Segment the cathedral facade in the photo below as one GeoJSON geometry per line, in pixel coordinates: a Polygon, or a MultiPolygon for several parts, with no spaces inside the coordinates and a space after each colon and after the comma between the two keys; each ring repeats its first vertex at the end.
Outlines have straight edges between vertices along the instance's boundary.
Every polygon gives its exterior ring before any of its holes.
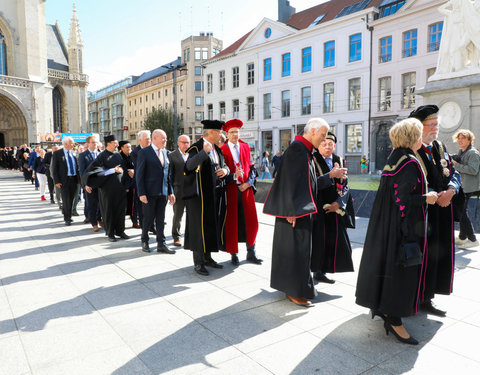
{"type": "Polygon", "coordinates": [[[45,0],[2,0],[0,11],[0,146],[16,146],[26,143],[36,143],[46,139],[53,133],[78,133],[87,131],[88,120],[87,97],[88,76],[83,73],[83,48],[78,21],[74,6],[68,42],[65,46],[58,24],[48,26],[45,22],[45,0]]]}

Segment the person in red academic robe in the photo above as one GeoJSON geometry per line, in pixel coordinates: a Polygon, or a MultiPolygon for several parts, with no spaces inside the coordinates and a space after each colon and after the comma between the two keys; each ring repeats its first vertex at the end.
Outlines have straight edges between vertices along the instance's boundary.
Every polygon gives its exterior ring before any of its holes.
{"type": "Polygon", "coordinates": [[[257,264],[261,264],[262,260],[257,258],[255,252],[255,243],[258,230],[258,223],[254,195],[256,171],[251,161],[249,145],[239,139],[239,133],[240,129],[243,125],[242,121],[238,119],[233,119],[226,122],[222,129],[227,133],[228,141],[221,148],[225,158],[225,162],[229,168],[231,172],[227,178],[227,204],[226,227],[226,251],[231,254],[231,262],[234,266],[239,264],[238,253],[238,242],[246,242],[247,248],[247,261],[257,264]]]}

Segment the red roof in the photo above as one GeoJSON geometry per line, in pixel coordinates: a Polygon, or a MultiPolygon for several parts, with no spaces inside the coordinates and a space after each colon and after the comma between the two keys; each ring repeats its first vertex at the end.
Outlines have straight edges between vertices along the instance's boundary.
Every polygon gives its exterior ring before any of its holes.
{"type": "MultiPolygon", "coordinates": [[[[292,15],[286,23],[286,25],[293,27],[299,30],[306,29],[314,22],[316,18],[323,14],[326,14],[319,23],[323,23],[333,19],[347,6],[360,2],[361,0],[333,0],[323,3],[292,15]]],[[[210,59],[211,60],[216,59],[219,57],[227,55],[237,50],[240,46],[251,33],[253,29],[235,42],[210,59]]],[[[377,7],[383,0],[371,0],[364,9],[371,7],[377,7]]]]}

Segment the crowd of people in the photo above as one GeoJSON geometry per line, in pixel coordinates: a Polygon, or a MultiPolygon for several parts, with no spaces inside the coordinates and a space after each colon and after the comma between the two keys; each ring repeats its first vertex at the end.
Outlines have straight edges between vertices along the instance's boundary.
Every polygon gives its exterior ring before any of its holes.
{"type": "MultiPolygon", "coordinates": [[[[156,251],[165,254],[176,254],[167,246],[165,232],[165,211],[168,203],[173,205],[172,239],[175,247],[182,246],[181,221],[187,212],[183,247],[192,251],[194,271],[207,277],[213,269],[224,268],[211,255],[223,250],[230,254],[232,266],[239,266],[239,243],[246,243],[246,261],[261,266],[255,247],[259,227],[255,202],[256,180],[260,177],[251,158],[249,145],[240,139],[241,120],[233,119],[229,121],[203,120],[203,137],[192,145],[187,134],[177,138],[177,148],[171,152],[166,149],[167,135],[162,129],[139,131],[135,148],[127,141],[118,141],[114,135],[104,136],[104,150],[95,136],[89,136],[83,146],[76,149],[72,137],[62,139],[63,147],[45,151],[38,146],[32,151],[25,145],[17,149],[8,147],[0,150],[0,162],[3,168],[23,170],[25,180],[37,186],[43,201],[48,187],[51,203],[58,203],[66,226],[72,225],[72,216],[77,216],[76,205],[83,194],[85,220],[96,233],[103,227],[108,240],[129,239],[125,231],[125,218],[129,215],[133,228],[141,229],[141,251],[151,254],[150,233],[156,236],[156,251]]],[[[356,303],[371,309],[371,317],[381,317],[387,336],[390,332],[402,343],[418,344],[403,325],[402,318],[416,314],[420,310],[440,317],[447,314],[432,302],[436,294],[451,294],[453,286],[455,244],[466,248],[479,245],[467,210],[470,197],[480,194],[480,154],[473,146],[475,135],[469,130],[458,130],[454,137],[460,148],[459,154],[449,154],[444,144],[437,139],[439,127],[438,106],[425,104],[390,129],[393,150],[384,167],[370,218],[360,265],[356,293],[356,303]],[[460,221],[460,235],[455,239],[453,221],[460,221]]],[[[298,135],[281,156],[278,152],[274,162],[274,180],[265,202],[263,212],[276,218],[272,246],[271,287],[283,292],[292,303],[308,307],[316,294],[315,282],[335,283],[327,274],[353,271],[352,250],[347,229],[355,227],[355,216],[344,159],[335,154],[337,140],[326,121],[320,118],[312,118],[306,124],[303,135],[298,135]]],[[[262,178],[269,173],[268,153],[264,152],[261,166],[262,178]]]]}

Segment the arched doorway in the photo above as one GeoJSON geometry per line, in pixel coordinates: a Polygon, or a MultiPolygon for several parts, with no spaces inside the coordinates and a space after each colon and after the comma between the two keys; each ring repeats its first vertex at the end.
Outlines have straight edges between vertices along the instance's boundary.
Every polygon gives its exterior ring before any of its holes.
{"type": "Polygon", "coordinates": [[[4,137],[5,146],[18,146],[24,143],[27,143],[28,139],[27,122],[20,108],[9,98],[0,93],[0,133],[3,133],[4,137]]]}
{"type": "Polygon", "coordinates": [[[55,86],[52,92],[53,114],[53,129],[55,133],[59,133],[66,132],[65,129],[66,123],[65,125],[64,106],[64,92],[59,86],[55,86]]]}

